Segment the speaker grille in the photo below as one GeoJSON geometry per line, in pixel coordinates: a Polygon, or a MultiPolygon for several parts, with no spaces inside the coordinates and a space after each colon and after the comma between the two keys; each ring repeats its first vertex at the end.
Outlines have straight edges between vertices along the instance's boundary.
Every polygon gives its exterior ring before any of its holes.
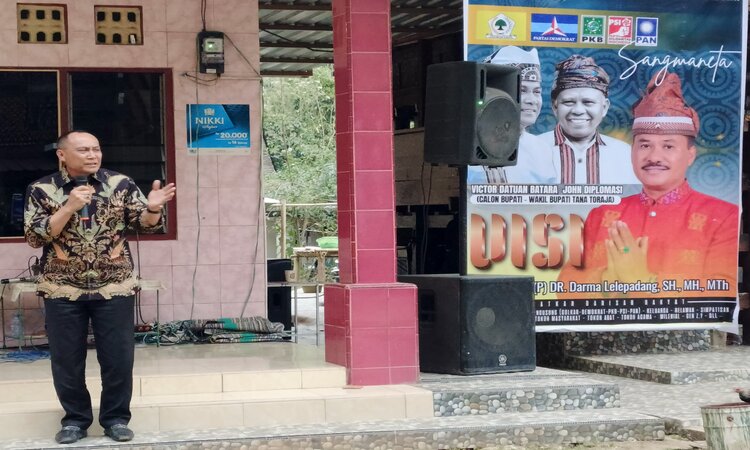
{"type": "Polygon", "coordinates": [[[519,111],[516,103],[506,92],[497,92],[495,97],[486,102],[484,108],[479,114],[477,122],[477,137],[481,148],[488,158],[515,161],[520,133],[520,126],[519,111]]]}
{"type": "Polygon", "coordinates": [[[409,275],[399,276],[399,281],[416,284],[418,288],[419,308],[419,353],[421,370],[425,372],[468,374],[534,370],[536,364],[533,296],[533,278],[508,276],[461,276],[446,274],[442,275],[409,275]]]}
{"type": "Polygon", "coordinates": [[[520,133],[520,113],[519,98],[520,80],[517,68],[502,65],[478,63],[471,61],[437,63],[428,67],[425,102],[425,132],[424,155],[425,161],[438,164],[463,165],[479,164],[491,166],[502,166],[515,164],[520,133]]]}

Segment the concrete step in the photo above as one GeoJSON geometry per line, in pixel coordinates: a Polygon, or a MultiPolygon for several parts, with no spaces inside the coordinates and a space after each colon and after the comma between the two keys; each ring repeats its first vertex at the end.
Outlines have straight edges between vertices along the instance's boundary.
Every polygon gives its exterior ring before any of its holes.
{"type": "Polygon", "coordinates": [[[607,375],[591,374],[589,376],[604,383],[608,382],[617,383],[620,389],[622,401],[621,409],[657,417],[664,420],[667,433],[682,435],[692,440],[704,440],[701,410],[702,406],[739,402],[738,395],[734,392],[734,388],[743,385],[723,381],[688,384],[674,384],[668,385],[607,375]]]}
{"type": "MultiPolygon", "coordinates": [[[[432,416],[432,397],[430,392],[413,386],[392,385],[355,388],[319,388],[213,393],[141,396],[134,397],[131,404],[132,418],[131,427],[145,432],[201,430],[211,428],[271,426],[331,423],[353,421],[428,418],[432,416]]],[[[35,401],[7,402],[0,405],[0,439],[41,438],[52,435],[59,429],[62,413],[59,403],[55,401],[35,401]]],[[[99,425],[93,425],[90,430],[91,434],[102,433],[99,425]]],[[[93,398],[93,404],[97,405],[99,400],[93,398]]],[[[94,416],[99,414],[95,409],[94,416]]]]}
{"type": "MultiPolygon", "coordinates": [[[[202,394],[314,388],[339,388],[346,385],[346,371],[344,367],[319,361],[303,364],[296,364],[280,362],[275,366],[264,360],[262,365],[244,358],[221,357],[222,346],[213,346],[216,353],[207,358],[204,354],[187,353],[176,347],[159,349],[153,348],[138,348],[134,370],[133,389],[133,398],[158,395],[202,394]]],[[[4,364],[0,380],[0,406],[7,402],[56,400],[49,359],[43,359],[25,364],[4,364]]],[[[98,375],[99,369],[94,352],[90,351],[87,359],[86,382],[93,396],[97,396],[102,382],[98,375]]],[[[266,347],[278,351],[292,345],[283,343],[275,347],[266,347]]]]}
{"type": "MultiPolygon", "coordinates": [[[[631,440],[663,440],[665,435],[663,421],[649,416],[615,409],[602,410],[557,411],[538,413],[517,413],[464,417],[445,417],[349,421],[341,423],[312,424],[291,426],[252,426],[210,429],[209,425],[186,431],[150,431],[133,424],[137,437],[127,445],[129,449],[138,449],[231,448],[329,448],[344,449],[367,448],[501,448],[513,446],[528,447],[551,445],[583,444],[588,446],[609,442],[631,440]]],[[[90,430],[90,436],[73,445],[58,446],[52,439],[54,428],[45,439],[20,439],[0,441],[0,448],[9,449],[66,448],[117,448],[123,446],[104,437],[99,430],[90,430]]]]}
{"type": "Polygon", "coordinates": [[[420,387],[433,391],[433,405],[436,416],[460,416],[492,414],[499,414],[507,412],[537,412],[567,410],[615,408],[620,407],[620,392],[617,383],[606,383],[570,373],[540,368],[532,372],[511,374],[485,375],[466,377],[445,376],[439,377],[423,375],[420,387]]]}
{"type": "MultiPolygon", "coordinates": [[[[200,394],[278,390],[293,389],[330,388],[343,387],[346,383],[346,372],[344,367],[331,365],[330,367],[310,369],[293,369],[273,371],[222,372],[218,371],[174,374],[146,375],[134,375],[134,397],[160,395],[200,394]]],[[[10,402],[56,400],[56,395],[51,377],[28,380],[17,379],[0,381],[0,404],[10,402]]],[[[93,394],[100,389],[101,381],[98,376],[87,377],[86,382],[93,394]]]]}
{"type": "Polygon", "coordinates": [[[747,357],[747,349],[743,347],[728,347],[701,353],[697,356],[692,352],[653,354],[634,354],[595,356],[569,356],[565,367],[586,372],[610,375],[665,384],[690,384],[721,381],[730,382],[741,382],[750,380],[750,362],[747,357]]]}
{"type": "MultiPolygon", "coordinates": [[[[215,427],[316,423],[348,419],[376,419],[432,417],[432,397],[429,391],[410,386],[393,386],[350,389],[346,384],[346,371],[344,367],[326,363],[321,348],[298,346],[287,343],[257,343],[243,346],[138,347],[136,351],[132,408],[134,427],[144,431],[188,430],[215,427]]],[[[0,439],[31,438],[49,436],[58,430],[63,413],[54,390],[49,359],[43,359],[23,364],[4,364],[0,376],[0,439]]],[[[95,354],[92,350],[87,357],[87,384],[93,399],[93,406],[98,406],[101,386],[95,354]]],[[[96,432],[98,425],[90,430],[96,432]]]]}

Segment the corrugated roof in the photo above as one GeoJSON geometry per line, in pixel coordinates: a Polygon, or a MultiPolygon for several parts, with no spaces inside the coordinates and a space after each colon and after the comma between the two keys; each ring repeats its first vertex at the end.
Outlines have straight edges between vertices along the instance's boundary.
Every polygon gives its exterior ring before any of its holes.
{"type": "MultiPolygon", "coordinates": [[[[331,0],[259,0],[260,58],[262,75],[275,75],[302,76],[309,75],[315,66],[333,63],[333,44],[331,0]]],[[[458,31],[462,28],[462,0],[391,0],[392,46],[398,46],[458,31]]]]}

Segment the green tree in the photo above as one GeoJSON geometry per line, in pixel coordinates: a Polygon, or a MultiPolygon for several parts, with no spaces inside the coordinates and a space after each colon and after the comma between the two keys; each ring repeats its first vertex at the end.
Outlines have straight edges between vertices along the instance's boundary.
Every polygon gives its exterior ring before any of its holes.
{"type": "MultiPolygon", "coordinates": [[[[312,76],[307,78],[268,78],[264,80],[263,95],[264,99],[263,130],[266,149],[274,167],[274,171],[267,170],[264,174],[265,195],[289,203],[323,203],[336,201],[335,122],[333,67],[325,66],[314,70],[312,76]]],[[[305,245],[305,240],[310,232],[318,232],[325,235],[337,235],[336,208],[319,206],[315,207],[290,207],[287,213],[287,252],[289,247],[305,245]]]]}

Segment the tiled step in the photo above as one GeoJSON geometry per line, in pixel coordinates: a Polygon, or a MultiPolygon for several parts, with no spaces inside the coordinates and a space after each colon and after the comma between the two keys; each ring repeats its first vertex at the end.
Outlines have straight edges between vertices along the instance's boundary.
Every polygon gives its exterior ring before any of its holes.
{"type": "MultiPolygon", "coordinates": [[[[355,418],[432,417],[431,392],[411,387],[348,389],[346,385],[346,371],[344,367],[325,362],[322,348],[293,345],[289,343],[256,343],[249,345],[225,345],[173,347],[136,347],[132,409],[134,426],[144,431],[185,430],[233,426],[317,423],[355,418]]],[[[59,429],[62,412],[53,387],[49,359],[43,359],[23,364],[3,364],[0,381],[0,439],[49,436],[59,429]]],[[[101,385],[95,353],[90,351],[87,360],[87,383],[93,399],[93,405],[98,407],[101,385]]]]}
{"type": "MultiPolygon", "coordinates": [[[[426,418],[432,416],[432,397],[430,392],[413,386],[392,385],[355,388],[340,387],[334,388],[283,389],[261,391],[158,395],[134,397],[131,404],[132,416],[131,427],[146,432],[199,430],[213,428],[337,423],[401,418],[405,419],[426,418]]],[[[0,439],[38,438],[49,436],[58,430],[62,413],[57,400],[10,402],[0,404],[0,439]]],[[[97,424],[90,428],[91,433],[101,433],[101,428],[97,424]]],[[[94,399],[93,404],[98,405],[98,399],[94,399]]]]}
{"type": "MultiPolygon", "coordinates": [[[[201,394],[296,389],[321,388],[334,388],[346,385],[346,372],[344,367],[331,365],[329,367],[310,369],[294,369],[271,371],[219,372],[184,374],[134,375],[134,397],[160,395],[201,394]]],[[[56,396],[51,377],[45,379],[0,381],[0,405],[7,402],[55,400],[56,396]]],[[[86,381],[93,395],[101,386],[100,377],[87,377],[86,381]]]]}
{"type": "MultiPolygon", "coordinates": [[[[154,448],[162,450],[192,448],[212,449],[231,448],[333,448],[342,450],[368,448],[498,448],[577,444],[591,445],[599,443],[629,440],[664,440],[664,425],[661,420],[640,414],[613,409],[590,411],[559,411],[539,413],[510,413],[499,415],[365,421],[335,424],[316,424],[292,426],[260,426],[216,429],[210,430],[205,427],[179,432],[155,432],[144,430],[135,425],[136,436],[127,448],[144,450],[154,448]]],[[[102,436],[99,430],[91,430],[91,436],[73,445],[57,446],[51,438],[0,441],[0,448],[15,449],[60,448],[115,448],[122,446],[102,436]]]]}
{"type": "MultiPolygon", "coordinates": [[[[222,353],[228,351],[219,346],[211,346],[213,351],[210,355],[193,350],[189,353],[177,347],[155,348],[137,348],[134,371],[133,396],[169,395],[276,390],[281,389],[340,388],[346,384],[346,371],[344,367],[323,362],[323,358],[304,364],[286,361],[286,352],[295,353],[291,344],[281,343],[274,346],[268,343],[265,348],[270,354],[269,358],[274,358],[274,350],[280,362],[274,365],[262,360],[260,364],[250,358],[233,356],[222,357],[222,353]]],[[[4,364],[0,382],[0,406],[6,402],[56,400],[56,395],[52,384],[50,361],[45,359],[26,364],[4,364]]],[[[94,352],[90,350],[87,360],[87,385],[94,396],[98,394],[101,384],[98,374],[99,369],[94,352]]]]}
{"type": "Polygon", "coordinates": [[[433,406],[436,417],[499,414],[509,412],[537,412],[567,410],[615,408],[620,407],[620,396],[619,387],[614,383],[605,383],[569,373],[540,368],[533,372],[527,373],[473,376],[469,377],[435,376],[429,377],[424,375],[419,386],[433,392],[433,406]]]}
{"type": "Polygon", "coordinates": [[[720,381],[731,382],[747,382],[750,378],[750,362],[747,357],[747,349],[740,347],[729,347],[700,353],[700,358],[694,353],[687,352],[658,354],[637,354],[594,356],[572,356],[567,358],[566,367],[586,372],[610,375],[665,384],[689,384],[720,381]]]}

